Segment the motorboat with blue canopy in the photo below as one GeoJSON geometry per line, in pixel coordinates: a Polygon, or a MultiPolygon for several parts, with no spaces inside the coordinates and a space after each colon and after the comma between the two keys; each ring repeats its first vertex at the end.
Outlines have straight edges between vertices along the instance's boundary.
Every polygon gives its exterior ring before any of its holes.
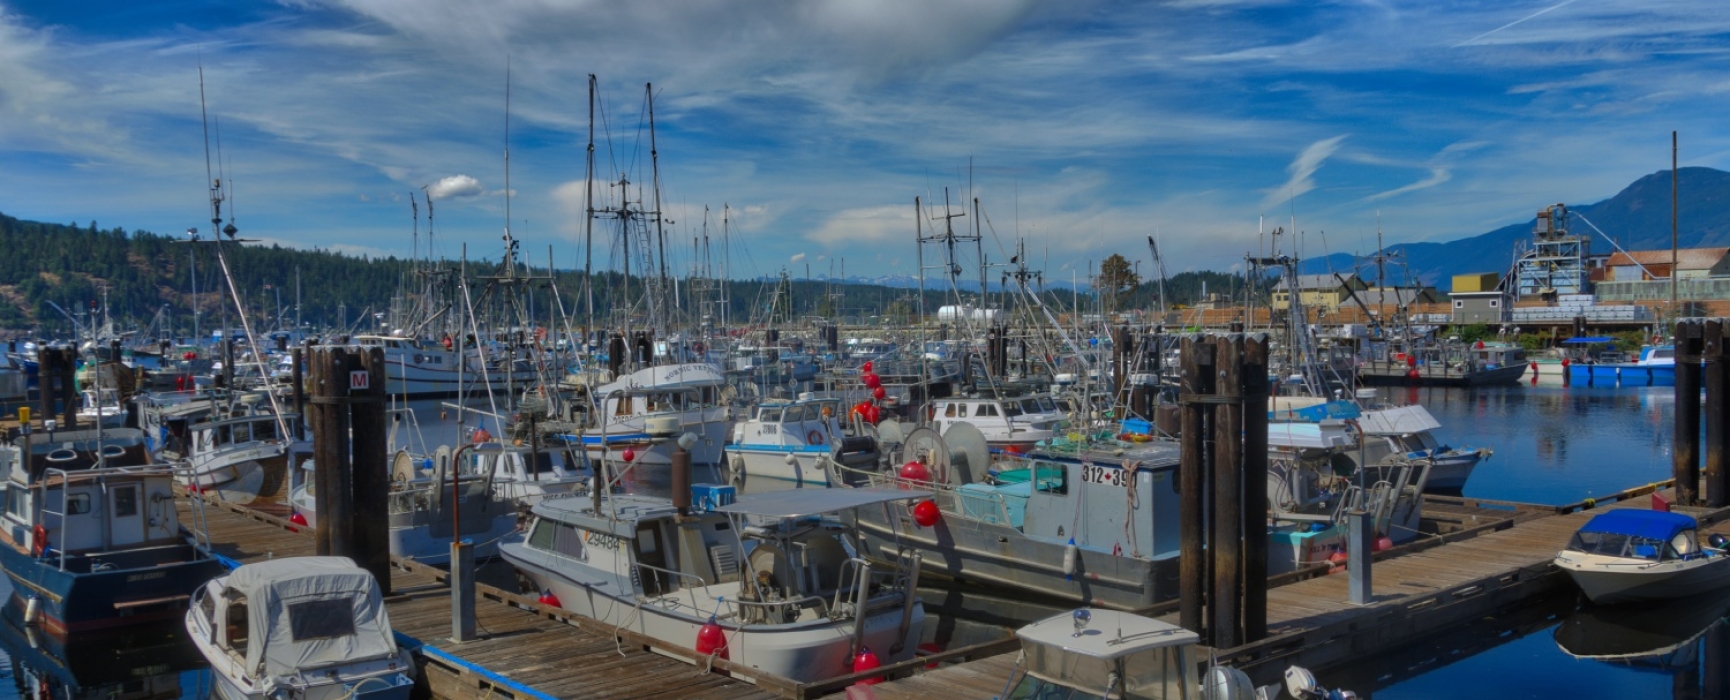
{"type": "Polygon", "coordinates": [[[1611,604],[1676,598],[1707,592],[1730,585],[1730,557],[1725,550],[1726,542],[1722,535],[1713,535],[1709,546],[1701,546],[1697,536],[1698,522],[1686,514],[1632,509],[1618,509],[1597,515],[1577,531],[1566,548],[1556,556],[1555,563],[1570,575],[1594,603],[1611,604]]]}

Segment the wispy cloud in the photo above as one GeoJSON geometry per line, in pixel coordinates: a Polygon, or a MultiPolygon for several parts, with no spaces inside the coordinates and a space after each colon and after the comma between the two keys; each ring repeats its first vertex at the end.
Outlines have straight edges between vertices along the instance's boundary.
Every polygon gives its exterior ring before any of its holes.
{"type": "Polygon", "coordinates": [[[1265,211],[1289,201],[1315,188],[1314,174],[1328,158],[1334,154],[1348,135],[1344,134],[1315,142],[1304,149],[1287,167],[1289,177],[1286,182],[1268,193],[1261,203],[1261,209],[1265,211]]]}
{"type": "Polygon", "coordinates": [[[1564,0],[1563,2],[1544,8],[1513,21],[1454,45],[1453,48],[1459,48],[1470,45],[1490,36],[1523,23],[1530,20],[1566,6],[1573,4],[1576,0],[1564,0]]]}

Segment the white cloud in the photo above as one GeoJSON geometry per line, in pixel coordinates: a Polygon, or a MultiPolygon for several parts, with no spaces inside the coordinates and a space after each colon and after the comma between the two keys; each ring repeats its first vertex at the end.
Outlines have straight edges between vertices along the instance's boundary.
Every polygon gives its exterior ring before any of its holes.
{"type": "Polygon", "coordinates": [[[434,199],[441,199],[464,198],[479,196],[485,191],[480,182],[476,179],[467,175],[455,175],[442,178],[427,186],[426,191],[428,195],[434,199]]]}
{"type": "Polygon", "coordinates": [[[832,247],[848,246],[853,247],[895,243],[910,245],[914,242],[915,221],[913,208],[910,203],[905,205],[887,205],[845,210],[830,217],[814,230],[804,235],[806,240],[832,247]]]}
{"type": "Polygon", "coordinates": [[[806,253],[801,252],[791,256],[790,261],[792,263],[799,263],[805,260],[807,256],[806,253]]]}

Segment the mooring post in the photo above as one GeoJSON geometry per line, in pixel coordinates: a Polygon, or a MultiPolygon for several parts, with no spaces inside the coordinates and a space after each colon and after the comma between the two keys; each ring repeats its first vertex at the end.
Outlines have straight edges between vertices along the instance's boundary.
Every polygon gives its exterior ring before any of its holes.
{"type": "Polygon", "coordinates": [[[1675,380],[1674,389],[1675,403],[1673,445],[1673,474],[1677,504],[1690,506],[1698,505],[1700,475],[1699,452],[1700,428],[1701,359],[1703,340],[1700,319],[1681,319],[1675,325],[1675,380]]]}
{"type": "Polygon", "coordinates": [[[38,415],[43,419],[50,419],[56,416],[56,402],[58,395],[54,383],[58,377],[55,367],[58,357],[58,350],[44,347],[37,350],[37,394],[40,405],[38,415]]]}
{"type": "MultiPolygon", "coordinates": [[[[1241,333],[1214,337],[1219,350],[1215,396],[1219,403],[1215,410],[1213,477],[1213,525],[1208,542],[1213,561],[1213,582],[1209,610],[1213,631],[1213,647],[1230,648],[1243,644],[1241,608],[1243,585],[1242,539],[1245,531],[1245,516],[1242,497],[1243,465],[1241,440],[1244,408],[1242,401],[1243,341],[1241,333]]],[[[1254,515],[1257,522],[1264,522],[1265,513],[1254,515]]]]}
{"type": "Polygon", "coordinates": [[[293,412],[300,417],[296,427],[296,439],[306,440],[306,394],[305,387],[306,373],[305,364],[310,356],[312,346],[310,341],[306,341],[303,346],[295,349],[292,354],[292,390],[293,412]]]}
{"type": "Polygon", "coordinates": [[[1724,481],[1727,442],[1730,442],[1730,426],[1726,426],[1725,402],[1730,400],[1730,376],[1725,361],[1724,319],[1712,318],[1705,321],[1703,331],[1703,375],[1705,410],[1703,420],[1705,437],[1704,482],[1704,499],[1706,507],[1719,508],[1726,504],[1724,481]]]}
{"type": "Polygon", "coordinates": [[[59,350],[60,360],[57,364],[57,373],[60,377],[61,409],[60,429],[65,430],[75,430],[78,426],[77,413],[79,400],[76,383],[77,349],[68,347],[59,350]]]}
{"type": "Polygon", "coordinates": [[[1213,391],[1214,345],[1202,342],[1195,335],[1184,335],[1180,341],[1181,418],[1180,423],[1180,551],[1179,566],[1180,626],[1202,635],[1204,644],[1210,639],[1204,616],[1205,601],[1208,593],[1209,565],[1204,544],[1207,536],[1207,464],[1204,460],[1208,414],[1213,407],[1199,399],[1213,391]]]}
{"type": "Polygon", "coordinates": [[[349,408],[353,429],[351,469],[354,529],[355,562],[373,574],[386,595],[391,592],[391,567],[389,547],[388,497],[390,490],[387,417],[385,407],[385,363],[383,348],[366,348],[351,356],[349,380],[349,408]]]}
{"type": "Polygon", "coordinates": [[[1371,571],[1373,526],[1369,512],[1359,509],[1351,511],[1347,514],[1348,531],[1348,555],[1349,601],[1356,605],[1367,605],[1373,602],[1371,571]]]}
{"type": "Polygon", "coordinates": [[[1269,385],[1268,370],[1268,336],[1262,332],[1245,337],[1243,342],[1242,393],[1242,500],[1245,525],[1243,535],[1243,643],[1255,642],[1267,637],[1268,535],[1265,520],[1267,511],[1267,485],[1269,385]]]}
{"type": "Polygon", "coordinates": [[[452,630],[451,641],[460,643],[476,639],[474,545],[456,533],[451,545],[450,576],[452,607],[452,630]]]}
{"type": "Polygon", "coordinates": [[[345,348],[328,346],[315,350],[311,364],[312,376],[310,411],[314,442],[316,505],[315,539],[317,554],[354,557],[351,519],[354,515],[350,469],[350,415],[347,403],[350,362],[345,348]]]}
{"type": "Polygon", "coordinates": [[[693,495],[691,487],[692,477],[692,456],[683,443],[688,432],[680,437],[681,443],[675,445],[670,457],[670,494],[672,503],[680,517],[690,516],[693,495]]]}

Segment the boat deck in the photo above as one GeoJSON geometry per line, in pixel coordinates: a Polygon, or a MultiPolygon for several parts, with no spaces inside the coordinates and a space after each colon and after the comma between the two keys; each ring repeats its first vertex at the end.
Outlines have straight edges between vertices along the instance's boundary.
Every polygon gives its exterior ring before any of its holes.
{"type": "MultiPolygon", "coordinates": [[[[684,700],[750,700],[790,696],[791,681],[769,679],[756,686],[646,649],[646,640],[541,605],[520,595],[482,584],[476,585],[477,640],[459,644],[451,642],[451,599],[447,572],[393,556],[392,591],[386,601],[393,629],[425,645],[417,654],[422,676],[435,697],[464,699],[489,697],[522,698],[590,697],[684,700]]],[[[295,532],[287,521],[226,504],[210,503],[203,510],[215,552],[242,563],[275,557],[313,555],[315,546],[309,532],[295,532]]],[[[188,499],[179,499],[182,523],[196,523],[188,499]]]]}

